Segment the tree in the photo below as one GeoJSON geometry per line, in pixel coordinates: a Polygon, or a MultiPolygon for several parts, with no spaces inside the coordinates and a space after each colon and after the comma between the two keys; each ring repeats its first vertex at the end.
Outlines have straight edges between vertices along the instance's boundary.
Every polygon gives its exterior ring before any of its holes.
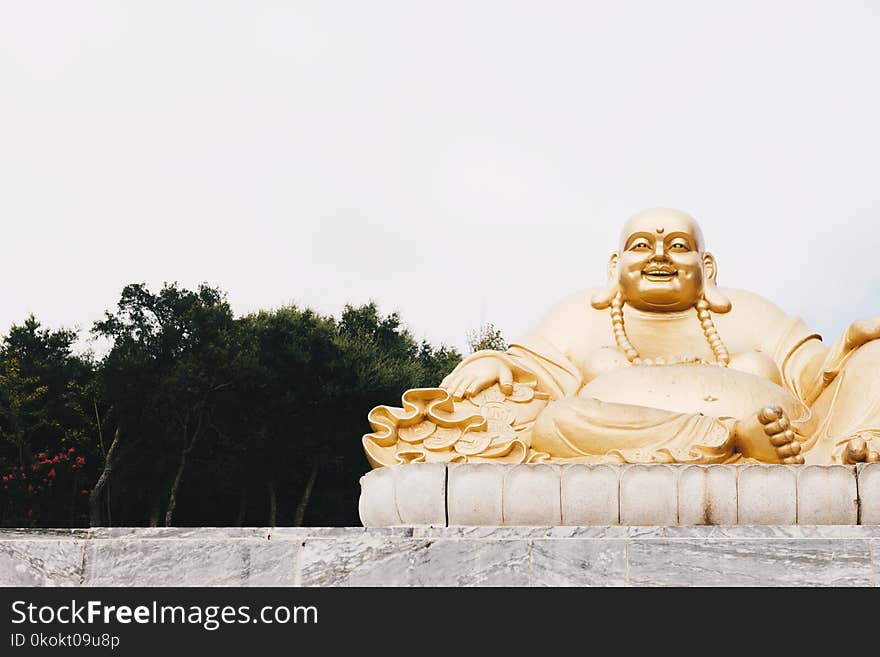
{"type": "Polygon", "coordinates": [[[482,350],[490,350],[503,351],[507,350],[508,346],[504,339],[500,330],[496,329],[492,323],[482,324],[479,329],[469,332],[467,337],[469,346],[472,353],[482,350]]]}
{"type": "Polygon", "coordinates": [[[94,397],[94,365],[90,357],[74,353],[77,332],[65,329],[54,331],[44,327],[31,315],[22,325],[13,325],[0,344],[0,471],[3,475],[5,505],[0,510],[2,525],[15,523],[70,526],[83,521],[84,503],[81,489],[90,476],[96,453],[95,419],[91,411],[94,397]]]}
{"type": "Polygon", "coordinates": [[[382,314],[374,303],[345,307],[337,318],[294,305],[235,318],[222,291],[204,284],[190,291],[172,283],[155,292],[142,283],[125,286],[114,309],[93,325],[92,334],[110,339],[110,349],[99,362],[75,353],[76,332],[45,330],[34,317],[13,328],[0,345],[0,524],[7,526],[119,525],[195,524],[357,525],[358,480],[369,467],[361,446],[368,410],[379,404],[398,404],[404,389],[436,385],[462,359],[455,349],[416,341],[396,313],[382,314]]]}
{"type": "MultiPolygon", "coordinates": [[[[132,284],[124,288],[115,313],[109,313],[94,326],[93,333],[112,339],[113,345],[101,366],[102,391],[111,407],[117,435],[125,442],[126,469],[137,478],[147,478],[164,483],[164,492],[153,483],[151,498],[151,524],[158,523],[159,505],[164,501],[166,526],[172,525],[187,466],[202,442],[218,435],[212,427],[212,415],[236,380],[238,365],[237,333],[232,312],[222,292],[205,284],[193,292],[168,283],[155,295],[143,284],[132,284]]],[[[105,460],[105,473],[108,479],[114,463],[105,460]]]]}
{"type": "Polygon", "coordinates": [[[416,342],[395,313],[383,317],[374,303],[361,306],[346,306],[339,319],[292,306],[269,312],[265,311],[242,318],[243,331],[253,343],[250,349],[254,357],[244,394],[239,428],[230,431],[243,438],[237,446],[241,468],[235,480],[242,482],[238,519],[251,516],[248,490],[262,500],[268,493],[268,505],[256,504],[256,508],[268,508],[268,523],[304,525],[307,517],[316,524],[356,524],[357,481],[368,466],[358,437],[364,432],[368,410],[379,403],[394,403],[406,388],[436,384],[461,358],[455,350],[416,342]],[[321,503],[312,505],[316,495],[321,503]]]}

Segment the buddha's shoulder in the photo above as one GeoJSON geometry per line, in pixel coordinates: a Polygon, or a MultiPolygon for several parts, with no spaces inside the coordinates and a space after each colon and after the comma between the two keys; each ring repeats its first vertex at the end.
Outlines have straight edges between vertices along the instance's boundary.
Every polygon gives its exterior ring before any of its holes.
{"type": "Polygon", "coordinates": [[[584,321],[588,321],[593,318],[603,317],[607,314],[593,307],[591,302],[594,295],[602,291],[602,288],[595,287],[580,290],[570,294],[555,303],[549,310],[544,319],[555,318],[570,320],[579,319],[584,321]]]}
{"type": "Polygon", "coordinates": [[[572,293],[558,301],[549,308],[529,333],[532,338],[539,337],[553,344],[559,349],[566,352],[574,345],[589,342],[589,336],[603,334],[609,330],[607,310],[601,311],[594,308],[591,303],[592,296],[601,288],[591,288],[572,293]]]}
{"type": "Polygon", "coordinates": [[[778,305],[766,298],[753,292],[746,290],[731,288],[719,288],[719,291],[727,297],[731,303],[732,315],[741,316],[747,316],[760,315],[766,317],[778,316],[783,317],[787,315],[778,305]]]}

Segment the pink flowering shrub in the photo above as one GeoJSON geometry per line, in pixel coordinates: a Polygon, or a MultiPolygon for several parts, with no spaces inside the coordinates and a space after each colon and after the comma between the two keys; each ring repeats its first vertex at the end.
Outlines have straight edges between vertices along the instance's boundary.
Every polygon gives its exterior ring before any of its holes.
{"type": "Polygon", "coordinates": [[[88,498],[90,491],[84,485],[83,469],[86,465],[86,458],[77,455],[73,447],[52,455],[41,451],[30,464],[13,466],[10,470],[0,473],[0,526],[15,527],[57,527],[87,525],[88,498]]]}

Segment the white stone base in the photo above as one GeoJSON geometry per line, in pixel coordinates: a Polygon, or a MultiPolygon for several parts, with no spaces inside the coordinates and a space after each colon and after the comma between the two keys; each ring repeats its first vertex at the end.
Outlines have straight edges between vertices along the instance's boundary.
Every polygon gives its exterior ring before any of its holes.
{"type": "Polygon", "coordinates": [[[648,527],[615,525],[587,527],[407,527],[376,529],[352,528],[240,528],[49,530],[0,530],[0,586],[578,586],[870,586],[880,584],[880,526],[732,526],[648,527]]]}
{"type": "Polygon", "coordinates": [[[511,465],[485,464],[415,464],[378,468],[361,478],[360,518],[365,527],[427,525],[434,526],[472,526],[715,525],[837,525],[880,524],[880,463],[856,466],[724,465],[511,465]]]}

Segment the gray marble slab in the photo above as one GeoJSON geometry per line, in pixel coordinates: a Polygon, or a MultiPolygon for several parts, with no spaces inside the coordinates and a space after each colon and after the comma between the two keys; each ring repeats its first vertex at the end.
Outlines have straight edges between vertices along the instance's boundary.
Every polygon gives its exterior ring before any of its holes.
{"type": "Polygon", "coordinates": [[[573,538],[571,539],[547,539],[531,541],[531,586],[627,586],[627,541],[620,539],[593,539],[573,538]]]}
{"type": "Polygon", "coordinates": [[[783,526],[761,525],[720,525],[668,526],[613,526],[499,527],[480,526],[472,527],[413,527],[413,538],[459,538],[504,540],[550,538],[662,538],[685,539],[718,538],[787,538],[800,539],[823,538],[880,538],[880,525],[787,525],[783,526]]]}
{"type": "Polygon", "coordinates": [[[36,540],[57,540],[64,539],[73,540],[90,538],[91,533],[95,530],[85,529],[70,529],[64,528],[60,529],[26,528],[2,528],[0,531],[0,541],[23,540],[33,541],[36,540]]]}
{"type": "Polygon", "coordinates": [[[248,547],[245,540],[189,539],[120,538],[113,540],[99,540],[89,541],[87,547],[85,582],[86,586],[139,586],[156,587],[179,586],[240,586],[244,581],[245,557],[248,547]]]}
{"type": "Polygon", "coordinates": [[[528,541],[522,540],[496,541],[488,540],[441,540],[425,542],[423,547],[414,553],[410,584],[416,586],[451,586],[462,587],[485,586],[528,586],[531,581],[530,546],[528,541]]]}
{"type": "Polygon", "coordinates": [[[120,528],[73,532],[66,530],[6,530],[0,533],[0,586],[566,586],[870,586],[880,584],[880,525],[614,526],[495,527],[293,528],[222,528],[154,529],[120,528]]]}
{"type": "Polygon", "coordinates": [[[663,586],[873,586],[870,543],[866,540],[850,539],[772,540],[718,539],[692,540],[637,540],[628,543],[629,582],[634,585],[663,586]]]}
{"type": "Polygon", "coordinates": [[[413,536],[414,528],[410,526],[403,527],[383,527],[379,528],[351,527],[277,527],[268,529],[268,539],[273,540],[288,540],[301,541],[308,538],[354,538],[366,536],[384,536],[390,538],[407,538],[413,536]]]}
{"type": "Polygon", "coordinates": [[[247,539],[267,539],[271,528],[265,527],[110,527],[112,528],[99,527],[86,530],[88,539],[122,539],[126,538],[175,539],[191,539],[202,540],[213,539],[224,540],[247,539]]]}
{"type": "Polygon", "coordinates": [[[86,541],[77,540],[40,538],[33,541],[18,536],[14,539],[0,538],[0,586],[80,586],[84,579],[86,541]]]}
{"type": "Polygon", "coordinates": [[[424,547],[426,541],[380,536],[364,535],[359,537],[348,537],[344,539],[322,538],[306,539],[299,552],[297,569],[299,576],[296,583],[303,586],[405,586],[410,584],[411,565],[414,552],[424,547]]]}
{"type": "Polygon", "coordinates": [[[297,585],[297,560],[300,544],[292,541],[280,540],[270,541],[246,541],[242,554],[241,585],[252,587],[260,586],[273,587],[288,587],[297,585]]]}

